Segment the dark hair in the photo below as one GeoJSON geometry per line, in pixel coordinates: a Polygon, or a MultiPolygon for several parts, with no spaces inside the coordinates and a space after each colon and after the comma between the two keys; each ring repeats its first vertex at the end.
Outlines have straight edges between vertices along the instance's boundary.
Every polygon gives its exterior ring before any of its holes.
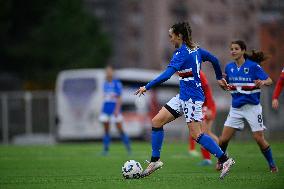
{"type": "Polygon", "coordinates": [[[180,22],[182,23],[177,23],[175,24],[171,27],[173,31],[174,34],[177,35],[181,34],[182,38],[182,39],[190,49],[192,49],[196,48],[197,45],[193,42],[192,41],[192,31],[190,26],[188,22],[180,22]]]}
{"type": "Polygon", "coordinates": [[[269,58],[264,52],[256,50],[247,51],[247,48],[245,42],[241,40],[235,40],[237,41],[232,41],[231,44],[236,44],[240,46],[241,50],[245,50],[244,57],[245,59],[249,59],[253,61],[258,63],[259,64],[263,61],[269,58]]]}

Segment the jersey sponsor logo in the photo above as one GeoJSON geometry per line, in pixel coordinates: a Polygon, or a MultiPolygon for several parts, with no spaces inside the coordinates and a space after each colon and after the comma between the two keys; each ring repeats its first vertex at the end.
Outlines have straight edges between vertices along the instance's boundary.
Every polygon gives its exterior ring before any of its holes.
{"type": "Polygon", "coordinates": [[[240,81],[247,82],[252,82],[252,78],[247,77],[243,77],[239,76],[240,77],[229,77],[229,81],[232,82],[232,81],[235,82],[235,81],[238,82],[242,82],[240,81]]]}

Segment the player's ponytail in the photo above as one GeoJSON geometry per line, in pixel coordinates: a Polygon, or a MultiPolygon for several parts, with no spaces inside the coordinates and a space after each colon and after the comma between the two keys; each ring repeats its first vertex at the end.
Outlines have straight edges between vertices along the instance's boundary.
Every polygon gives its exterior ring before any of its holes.
{"type": "Polygon", "coordinates": [[[182,38],[182,39],[190,49],[194,49],[198,46],[192,41],[192,31],[190,26],[188,22],[181,22],[183,23],[178,23],[173,25],[171,28],[173,29],[173,33],[175,33],[177,35],[181,34],[182,38]]]}
{"type": "Polygon", "coordinates": [[[265,60],[267,60],[269,57],[264,52],[256,50],[247,51],[247,48],[245,42],[241,40],[235,40],[237,41],[232,41],[231,44],[236,44],[240,46],[241,50],[245,50],[244,57],[245,59],[249,59],[259,64],[265,60]]]}
{"type": "Polygon", "coordinates": [[[246,51],[244,55],[244,58],[247,59],[247,58],[253,61],[259,63],[257,64],[262,64],[260,63],[268,59],[268,57],[264,52],[255,50],[250,50],[252,51],[246,51]]]}

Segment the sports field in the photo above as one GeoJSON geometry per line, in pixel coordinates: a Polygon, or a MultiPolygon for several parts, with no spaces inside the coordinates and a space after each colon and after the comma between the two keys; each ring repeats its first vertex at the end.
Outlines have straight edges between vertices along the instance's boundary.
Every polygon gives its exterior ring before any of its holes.
{"type": "Polygon", "coordinates": [[[276,174],[271,174],[268,170],[267,164],[255,143],[249,142],[238,143],[234,142],[230,145],[229,150],[230,155],[234,157],[236,161],[235,165],[228,176],[223,180],[219,180],[219,173],[214,170],[213,166],[209,167],[201,167],[196,164],[201,160],[198,158],[192,158],[187,155],[187,144],[183,143],[173,143],[165,142],[162,154],[164,163],[164,167],[148,177],[136,180],[124,180],[121,175],[121,167],[126,160],[130,159],[134,159],[138,161],[145,167],[144,160],[149,158],[150,148],[149,143],[133,143],[133,148],[134,152],[131,156],[127,156],[122,144],[118,142],[111,145],[111,153],[106,157],[100,155],[101,143],[75,144],[64,144],[52,146],[0,146],[0,189],[35,188],[84,188],[105,189],[109,188],[114,189],[137,189],[141,188],[150,189],[166,189],[185,188],[189,189],[193,188],[212,189],[246,189],[250,188],[263,189],[267,189],[284,188],[284,142],[273,142],[272,145],[273,152],[280,171],[276,174]]]}

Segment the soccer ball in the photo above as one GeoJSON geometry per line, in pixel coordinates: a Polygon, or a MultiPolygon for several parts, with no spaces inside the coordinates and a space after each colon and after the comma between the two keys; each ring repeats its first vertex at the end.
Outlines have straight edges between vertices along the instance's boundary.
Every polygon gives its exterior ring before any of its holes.
{"type": "Polygon", "coordinates": [[[140,163],[134,160],[130,160],[126,161],[122,167],[122,174],[125,179],[139,179],[141,176],[143,169],[140,163]]]}

